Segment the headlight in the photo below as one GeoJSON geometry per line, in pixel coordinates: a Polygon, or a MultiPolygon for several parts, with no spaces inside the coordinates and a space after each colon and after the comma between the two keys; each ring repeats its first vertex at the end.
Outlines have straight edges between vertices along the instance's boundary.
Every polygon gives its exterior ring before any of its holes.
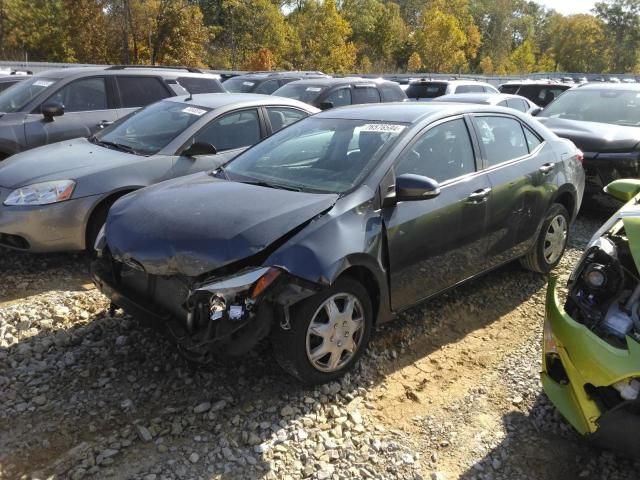
{"type": "Polygon", "coordinates": [[[4,202],[4,205],[10,206],[29,205],[43,205],[55,203],[67,200],[72,196],[76,183],[72,180],[60,180],[40,183],[22,187],[11,192],[4,202]]]}

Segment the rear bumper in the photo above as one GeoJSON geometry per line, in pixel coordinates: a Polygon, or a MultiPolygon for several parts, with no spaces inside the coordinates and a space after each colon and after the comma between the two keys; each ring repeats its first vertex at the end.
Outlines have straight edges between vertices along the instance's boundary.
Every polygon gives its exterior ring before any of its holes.
{"type": "Polygon", "coordinates": [[[586,174],[586,191],[590,193],[599,192],[609,183],[615,180],[623,178],[638,178],[640,175],[640,160],[631,158],[618,159],[605,157],[600,159],[597,154],[593,156],[585,156],[583,164],[586,174]]]}

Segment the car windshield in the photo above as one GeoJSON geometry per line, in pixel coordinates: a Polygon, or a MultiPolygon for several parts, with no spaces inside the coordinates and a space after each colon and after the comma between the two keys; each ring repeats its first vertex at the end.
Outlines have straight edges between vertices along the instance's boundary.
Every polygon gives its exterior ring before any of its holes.
{"type": "Polygon", "coordinates": [[[171,101],[161,101],[144,108],[127,117],[122,121],[117,123],[92,137],[93,141],[104,146],[142,155],[152,155],[158,152],[185,130],[207,113],[210,109],[190,104],[171,101]]]}
{"type": "Polygon", "coordinates": [[[285,97],[308,103],[313,103],[320,93],[325,90],[328,86],[290,83],[285,85],[274,92],[273,95],[285,97]]]}
{"type": "Polygon", "coordinates": [[[447,83],[441,82],[429,82],[427,83],[418,83],[410,84],[405,92],[408,98],[435,98],[444,95],[446,92],[447,87],[447,83]]]}
{"type": "Polygon", "coordinates": [[[20,111],[37,95],[44,90],[58,82],[59,79],[40,77],[34,77],[30,79],[22,81],[13,88],[8,89],[0,93],[0,112],[7,113],[20,111]]]}
{"type": "Polygon", "coordinates": [[[253,91],[257,84],[257,81],[239,77],[235,77],[237,78],[232,78],[224,82],[224,87],[228,92],[235,93],[249,93],[253,91]]]}
{"type": "Polygon", "coordinates": [[[542,111],[539,116],[544,117],[557,118],[633,126],[640,126],[640,90],[603,90],[581,89],[577,88],[564,93],[542,111]]]}
{"type": "Polygon", "coordinates": [[[237,157],[225,167],[224,172],[230,180],[262,184],[276,188],[287,188],[295,190],[328,193],[342,193],[350,190],[359,184],[374,167],[390,146],[406,128],[405,124],[379,122],[375,121],[322,118],[307,118],[279,132],[237,157]]]}

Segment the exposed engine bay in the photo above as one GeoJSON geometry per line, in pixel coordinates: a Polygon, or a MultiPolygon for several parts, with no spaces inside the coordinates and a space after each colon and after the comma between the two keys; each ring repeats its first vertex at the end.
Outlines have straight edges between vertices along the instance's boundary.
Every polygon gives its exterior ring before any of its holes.
{"type": "MultiPolygon", "coordinates": [[[[569,290],[565,310],[573,319],[589,328],[592,332],[612,346],[619,349],[627,349],[627,338],[640,343],[640,276],[629,247],[629,243],[622,220],[618,220],[611,228],[591,244],[570,279],[568,285],[569,290]]],[[[632,401],[637,399],[640,393],[640,379],[629,378],[608,387],[598,387],[588,386],[591,394],[601,400],[608,409],[616,406],[622,401],[632,401]]]]}

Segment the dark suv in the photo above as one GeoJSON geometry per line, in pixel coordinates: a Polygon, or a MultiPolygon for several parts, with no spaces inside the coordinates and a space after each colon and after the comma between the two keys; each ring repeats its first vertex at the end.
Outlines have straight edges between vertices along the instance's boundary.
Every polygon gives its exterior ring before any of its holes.
{"type": "Polygon", "coordinates": [[[301,80],[292,82],[277,90],[272,94],[301,101],[326,111],[331,108],[356,104],[379,103],[406,101],[407,97],[398,83],[379,79],[366,79],[355,77],[347,77],[343,78],[328,78],[301,80]]]}
{"type": "Polygon", "coordinates": [[[520,95],[524,97],[541,107],[545,107],[566,90],[572,87],[572,85],[546,81],[527,81],[520,83],[514,82],[510,82],[500,85],[499,89],[501,93],[520,95]]]}
{"type": "Polygon", "coordinates": [[[259,72],[236,76],[225,81],[223,86],[228,92],[237,93],[254,93],[270,95],[281,87],[293,81],[304,79],[325,78],[329,77],[321,72],[295,72],[259,72]]]}
{"type": "Polygon", "coordinates": [[[200,70],[188,68],[111,66],[107,67],[83,67],[46,71],[28,78],[12,88],[0,93],[0,160],[18,152],[46,144],[73,138],[88,136],[138,108],[167,97],[189,94],[225,92],[216,75],[203,74],[200,70]]]}

